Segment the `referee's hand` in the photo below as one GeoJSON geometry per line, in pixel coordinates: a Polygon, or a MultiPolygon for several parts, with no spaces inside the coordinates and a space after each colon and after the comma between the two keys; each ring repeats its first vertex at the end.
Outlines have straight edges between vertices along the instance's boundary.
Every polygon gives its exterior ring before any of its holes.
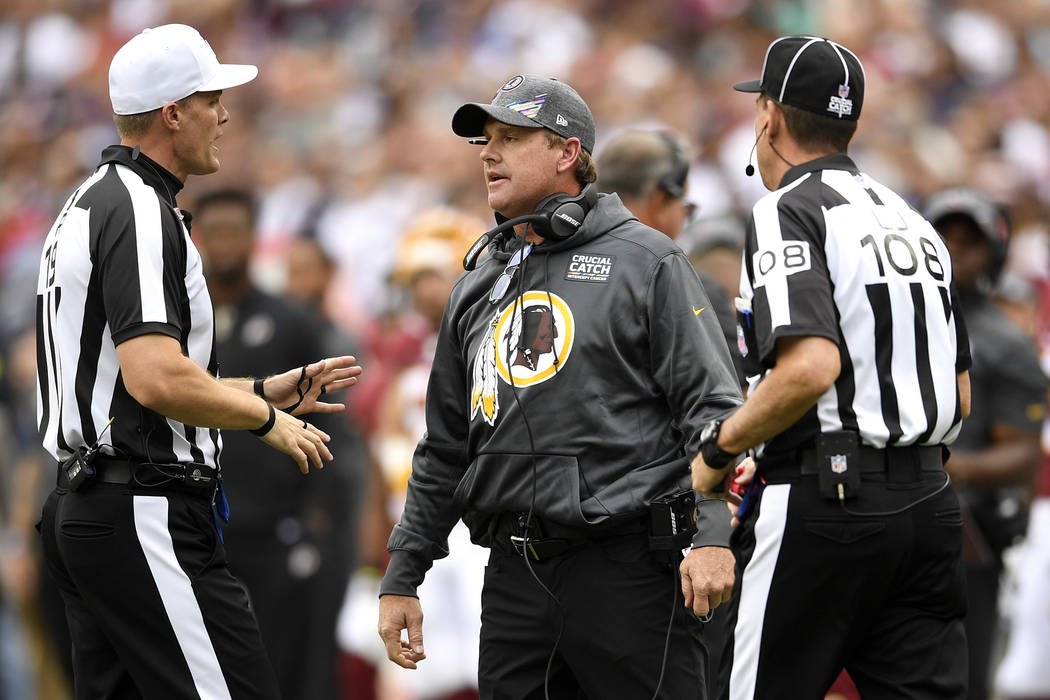
{"type": "Polygon", "coordinates": [[[321,399],[328,394],[354,386],[363,370],[356,362],[355,356],[343,356],[323,359],[302,367],[297,367],[280,374],[267,377],[263,386],[266,399],[270,401],[278,408],[289,410],[294,415],[301,415],[309,413],[336,413],[344,411],[346,407],[344,403],[328,403],[321,399]],[[288,409],[294,405],[295,409],[288,409]]]}
{"type": "Polygon", "coordinates": [[[423,615],[419,598],[387,594],[380,597],[378,632],[384,643],[389,660],[407,669],[417,669],[417,663],[425,658],[422,629],[423,615]],[[408,636],[407,642],[402,639],[402,630],[407,630],[408,636]]]}
{"type": "Polygon", "coordinates": [[[269,445],[289,455],[295,460],[303,474],[308,473],[310,462],[318,469],[324,468],[323,461],[332,461],[334,458],[325,443],[329,442],[331,438],[328,434],[300,418],[295,417],[282,411],[276,411],[274,427],[260,438],[269,445]]]}

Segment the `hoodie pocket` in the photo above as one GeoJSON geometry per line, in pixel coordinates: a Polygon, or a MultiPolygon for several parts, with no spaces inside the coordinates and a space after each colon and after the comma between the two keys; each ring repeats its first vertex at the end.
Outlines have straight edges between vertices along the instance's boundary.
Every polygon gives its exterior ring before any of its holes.
{"type": "Polygon", "coordinates": [[[537,454],[534,461],[532,454],[490,453],[479,455],[468,469],[455,491],[454,502],[463,510],[470,511],[474,510],[493,513],[502,512],[529,511],[535,493],[535,514],[565,524],[585,524],[580,505],[579,469],[576,457],[565,455],[537,454]]]}

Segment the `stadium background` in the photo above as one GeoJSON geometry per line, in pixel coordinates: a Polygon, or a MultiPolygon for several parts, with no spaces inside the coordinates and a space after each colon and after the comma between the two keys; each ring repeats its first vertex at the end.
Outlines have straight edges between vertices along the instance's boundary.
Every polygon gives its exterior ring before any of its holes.
{"type": "MultiPolygon", "coordinates": [[[[371,349],[392,318],[404,318],[407,296],[390,282],[400,239],[415,214],[440,204],[458,207],[489,221],[476,151],[450,132],[451,113],[464,101],[487,101],[503,79],[522,71],[556,76],[574,85],[591,105],[599,127],[596,153],[616,130],[631,127],[675,129],[694,147],[689,198],[698,205],[699,223],[688,229],[687,250],[705,236],[738,236],[739,220],[763,191],[759,180],[742,174],[754,138],[752,100],[729,89],[733,82],[757,76],[766,44],[778,34],[807,33],[829,36],[858,52],[867,71],[863,118],[850,152],[862,168],[915,203],[942,186],[961,184],[977,187],[1010,205],[1016,235],[1001,293],[1020,324],[1046,339],[1034,308],[1047,276],[1047,208],[1050,196],[1050,3],[1045,0],[676,0],[559,2],[555,0],[253,0],[0,0],[0,528],[0,576],[4,605],[0,620],[0,674],[9,697],[64,697],[34,680],[36,570],[31,525],[49,477],[30,479],[38,460],[32,385],[32,328],[37,262],[43,237],[70,190],[95,166],[102,147],[117,140],[108,102],[107,69],[112,52],[143,27],[176,21],[198,27],[223,61],[258,64],[260,79],[223,97],[232,118],[220,143],[223,167],[217,175],[191,179],[178,200],[187,209],[201,192],[233,185],[251,188],[260,202],[255,277],[267,289],[283,290],[285,253],[295,238],[312,235],[338,263],[338,275],[325,304],[337,325],[371,349]]],[[[388,360],[379,353],[360,352],[367,375],[388,360]]],[[[368,401],[353,414],[368,432],[368,401]]]]}

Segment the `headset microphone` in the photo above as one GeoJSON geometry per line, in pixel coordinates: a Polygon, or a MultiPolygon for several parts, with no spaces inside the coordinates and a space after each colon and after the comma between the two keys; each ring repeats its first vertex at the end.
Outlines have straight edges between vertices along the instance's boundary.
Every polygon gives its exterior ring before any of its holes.
{"type": "Polygon", "coordinates": [[[753,176],[755,172],[755,168],[750,161],[753,159],[754,153],[757,147],[757,144],[768,125],[764,125],[758,136],[757,136],[749,156],[747,165],[745,169],[745,174],[749,177],[753,176]]]}

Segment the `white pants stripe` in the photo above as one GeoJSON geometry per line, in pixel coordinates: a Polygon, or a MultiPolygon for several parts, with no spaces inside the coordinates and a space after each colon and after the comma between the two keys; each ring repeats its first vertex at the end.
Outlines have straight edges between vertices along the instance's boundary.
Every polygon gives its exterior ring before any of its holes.
{"type": "Polygon", "coordinates": [[[231,696],[210,638],[204,623],[202,612],[194,594],[192,584],[177,559],[168,526],[168,500],[162,496],[134,496],[134,512],[136,533],[171,624],[190,671],[195,687],[202,700],[230,700],[231,696]]]}
{"type": "Polygon", "coordinates": [[[730,682],[730,700],[750,700],[754,697],[766,605],[784,534],[791,484],[779,484],[766,486],[762,494],[760,510],[755,525],[755,536],[756,540],[754,552],[745,569],[741,582],[739,609],[734,635],[733,665],[730,682]]]}

